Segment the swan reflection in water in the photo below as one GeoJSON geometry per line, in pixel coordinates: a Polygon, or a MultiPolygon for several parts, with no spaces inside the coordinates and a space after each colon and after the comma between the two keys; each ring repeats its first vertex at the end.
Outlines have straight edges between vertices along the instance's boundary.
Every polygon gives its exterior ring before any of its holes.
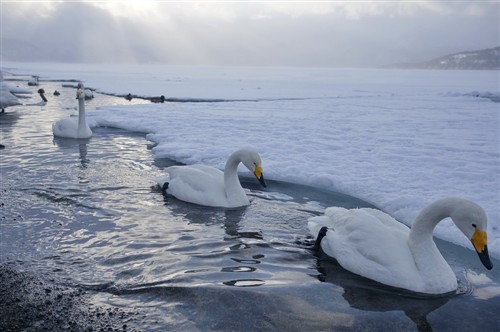
{"type": "Polygon", "coordinates": [[[86,169],[88,166],[90,162],[90,161],[87,157],[88,150],[87,149],[87,144],[85,143],[80,143],[79,146],[79,157],[81,164],[81,168],[86,169]]]}
{"type": "Polygon", "coordinates": [[[55,145],[56,145],[63,150],[69,153],[73,153],[78,145],[80,165],[80,169],[87,169],[90,163],[90,159],[87,158],[88,152],[88,144],[91,139],[71,139],[56,137],[55,136],[53,141],[55,145]]]}
{"type": "Polygon", "coordinates": [[[317,269],[320,274],[318,277],[320,281],[331,283],[339,286],[343,288],[344,292],[342,296],[349,304],[353,308],[365,311],[381,312],[396,311],[403,311],[415,324],[418,331],[432,331],[432,328],[427,319],[428,315],[445,304],[449,301],[449,296],[420,296],[416,293],[409,292],[386,286],[377,282],[352,273],[344,269],[335,261],[324,254],[325,253],[318,254],[317,269]]]}
{"type": "MultiPolygon", "coordinates": [[[[163,198],[166,206],[168,206],[168,210],[174,215],[184,218],[191,224],[203,224],[206,226],[215,224],[219,224],[223,225],[227,239],[236,238],[241,238],[262,239],[263,237],[261,231],[242,231],[239,222],[243,219],[248,207],[231,208],[211,207],[207,207],[179,200],[171,196],[164,196],[163,198]]],[[[151,188],[156,191],[160,191],[162,190],[157,184],[151,188]]]]}

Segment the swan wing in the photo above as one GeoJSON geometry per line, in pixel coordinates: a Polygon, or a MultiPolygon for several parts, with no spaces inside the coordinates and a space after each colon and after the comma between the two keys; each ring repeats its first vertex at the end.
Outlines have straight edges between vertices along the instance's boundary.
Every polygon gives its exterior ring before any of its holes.
{"type": "Polygon", "coordinates": [[[409,230],[406,226],[402,228],[398,222],[382,212],[378,213],[371,209],[355,209],[349,210],[342,208],[328,208],[323,216],[311,218],[308,225],[311,231],[315,231],[326,225],[329,229],[321,244],[322,249],[327,255],[336,259],[342,267],[354,273],[391,286],[410,289],[407,285],[421,283],[418,271],[408,245],[409,230]]]}
{"type": "Polygon", "coordinates": [[[203,165],[191,165],[187,166],[172,166],[165,169],[171,179],[168,186],[167,193],[172,195],[181,200],[197,204],[209,206],[225,206],[227,201],[224,184],[224,173],[216,168],[203,165]]]}
{"type": "Polygon", "coordinates": [[[166,175],[155,178],[154,182],[155,181],[158,184],[161,189],[165,183],[170,182],[170,178],[169,174],[166,174],[166,175]]]}
{"type": "Polygon", "coordinates": [[[376,209],[368,208],[364,208],[363,211],[371,215],[379,221],[386,226],[396,230],[397,229],[398,229],[403,232],[408,232],[409,228],[386,213],[380,210],[376,209]]]}

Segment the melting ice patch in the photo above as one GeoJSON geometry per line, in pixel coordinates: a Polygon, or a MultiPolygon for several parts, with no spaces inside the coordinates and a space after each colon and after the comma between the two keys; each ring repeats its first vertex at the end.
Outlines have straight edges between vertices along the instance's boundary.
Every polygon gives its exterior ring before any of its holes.
{"type": "Polygon", "coordinates": [[[472,294],[475,297],[479,299],[486,300],[496,297],[500,297],[500,287],[493,281],[489,277],[482,273],[477,273],[468,269],[466,276],[468,280],[474,287],[472,294]]]}

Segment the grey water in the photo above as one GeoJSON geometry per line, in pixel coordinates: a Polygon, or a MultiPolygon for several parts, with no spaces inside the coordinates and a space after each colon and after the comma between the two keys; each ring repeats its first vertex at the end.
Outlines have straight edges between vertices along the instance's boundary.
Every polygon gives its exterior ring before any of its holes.
{"type": "MultiPolygon", "coordinates": [[[[499,260],[493,259],[494,270],[486,272],[473,251],[442,241],[436,242],[457,275],[460,285],[457,294],[438,297],[418,297],[388,288],[345,271],[336,262],[314,253],[307,229],[307,218],[320,214],[327,206],[373,207],[370,203],[342,194],[306,186],[274,181],[264,190],[252,179],[241,179],[252,201],[248,207],[235,209],[207,208],[164,197],[154,185],[153,179],[162,174],[163,167],[176,163],[170,160],[155,160],[151,152],[152,143],[146,140],[145,135],[113,128],[95,128],[93,137],[88,140],[57,139],[52,136],[51,123],[76,112],[75,90],[58,82],[42,82],[49,102],[44,106],[21,106],[9,108],[0,117],[1,142],[6,148],[1,150],[0,264],[12,264],[21,270],[44,276],[57,284],[79,287],[95,292],[94,301],[118,307],[131,307],[141,312],[140,327],[146,331],[234,331],[300,331],[304,330],[349,331],[493,331],[500,325],[500,289],[499,260]],[[50,93],[56,89],[62,93],[57,98],[50,93]]],[[[103,105],[123,105],[146,102],[96,94],[95,98],[87,103],[88,110],[103,105]]],[[[30,98],[21,100],[25,104],[36,103],[39,99],[35,92],[30,98]]]]}

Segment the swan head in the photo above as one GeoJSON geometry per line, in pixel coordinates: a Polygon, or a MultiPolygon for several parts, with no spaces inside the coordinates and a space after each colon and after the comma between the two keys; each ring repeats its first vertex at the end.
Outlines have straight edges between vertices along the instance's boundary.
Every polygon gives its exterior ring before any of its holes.
{"type": "Polygon", "coordinates": [[[254,151],[248,150],[243,153],[241,157],[241,161],[255,176],[263,187],[267,186],[264,179],[262,167],[262,162],[260,157],[258,153],[254,151]]]}
{"type": "Polygon", "coordinates": [[[452,211],[450,217],[457,226],[472,243],[483,265],[489,270],[493,267],[488,253],[487,242],[487,217],[485,211],[478,205],[472,202],[465,200],[461,200],[452,211]]]}
{"type": "Polygon", "coordinates": [[[84,91],[84,87],[83,83],[79,82],[81,83],[78,83],[77,88],[76,99],[83,99],[85,95],[84,91]]]}

